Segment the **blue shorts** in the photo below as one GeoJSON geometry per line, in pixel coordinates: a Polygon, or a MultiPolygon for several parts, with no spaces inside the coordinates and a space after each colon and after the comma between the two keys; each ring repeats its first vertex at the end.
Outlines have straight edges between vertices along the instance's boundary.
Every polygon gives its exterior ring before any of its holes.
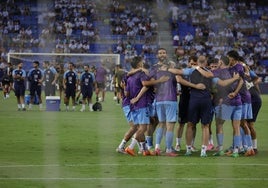
{"type": "Polygon", "coordinates": [[[242,114],[242,105],[236,106],[234,106],[222,104],[223,105],[216,106],[215,109],[215,117],[219,119],[226,120],[241,120],[242,114]]]}
{"type": "Polygon", "coordinates": [[[157,116],[159,120],[159,122],[177,122],[178,118],[178,105],[177,101],[162,101],[160,102],[156,102],[156,108],[157,116]]]}
{"type": "Polygon", "coordinates": [[[252,109],[252,104],[250,103],[245,103],[243,104],[242,105],[242,119],[248,120],[246,119],[252,119],[253,118],[252,109]]]}
{"type": "Polygon", "coordinates": [[[134,110],[131,111],[131,114],[133,118],[133,121],[135,125],[148,124],[150,123],[150,120],[148,107],[144,107],[146,108],[142,108],[134,110]]]}
{"type": "Polygon", "coordinates": [[[210,98],[202,98],[202,100],[199,98],[191,98],[189,102],[188,113],[188,122],[190,122],[194,124],[197,124],[201,119],[201,124],[204,125],[211,123],[213,107],[212,106],[212,102],[210,98]]]}
{"type": "Polygon", "coordinates": [[[123,112],[128,122],[132,122],[133,121],[132,114],[130,111],[130,106],[128,105],[126,106],[125,106],[121,109],[123,109],[123,112]]]}

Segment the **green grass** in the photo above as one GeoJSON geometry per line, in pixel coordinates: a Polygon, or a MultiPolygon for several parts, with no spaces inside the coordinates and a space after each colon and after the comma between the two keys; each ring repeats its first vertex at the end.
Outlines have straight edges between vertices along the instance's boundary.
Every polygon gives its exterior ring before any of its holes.
{"type": "MultiPolygon", "coordinates": [[[[144,187],[148,188],[167,187],[248,187],[268,187],[268,152],[267,148],[268,138],[267,116],[268,112],[267,103],[268,95],[262,95],[263,103],[256,126],[258,138],[258,144],[259,154],[253,157],[240,157],[235,159],[228,157],[213,157],[210,152],[208,158],[199,158],[199,152],[190,157],[183,156],[184,151],[180,153],[181,156],[173,158],[161,156],[157,157],[145,157],[141,156],[133,157],[116,153],[115,150],[128,127],[120,107],[112,99],[112,93],[107,93],[107,97],[104,103],[102,112],[79,112],[79,105],[76,112],[54,112],[38,111],[38,107],[34,105],[34,110],[23,112],[17,110],[14,94],[7,100],[0,99],[0,188],[6,188],[53,187],[57,188],[86,187],[144,187]]],[[[225,147],[230,146],[232,132],[230,122],[225,123],[225,147]]],[[[198,132],[195,145],[200,148],[200,126],[198,126],[198,132]]],[[[214,141],[216,144],[216,137],[214,133],[214,141]]],[[[215,134],[215,125],[212,130],[215,134]]]]}

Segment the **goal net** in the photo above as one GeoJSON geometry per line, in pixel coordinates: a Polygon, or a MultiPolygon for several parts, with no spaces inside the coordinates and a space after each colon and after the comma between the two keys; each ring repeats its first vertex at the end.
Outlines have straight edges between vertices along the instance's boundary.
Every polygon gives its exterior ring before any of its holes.
{"type": "Polygon", "coordinates": [[[83,67],[84,65],[88,65],[91,67],[96,67],[100,66],[100,63],[104,65],[108,72],[107,81],[107,90],[112,90],[112,82],[113,70],[115,66],[116,65],[120,64],[120,55],[118,54],[93,54],[65,53],[27,53],[11,52],[7,54],[8,60],[8,62],[13,63],[11,64],[16,65],[20,62],[24,63],[23,64],[23,68],[25,71],[29,71],[32,67],[32,63],[35,61],[39,61],[41,70],[42,68],[42,64],[44,61],[48,61],[54,65],[55,67],[62,66],[65,68],[67,68],[68,63],[71,62],[75,64],[75,67],[78,72],[82,72],[83,71],[83,67]]]}

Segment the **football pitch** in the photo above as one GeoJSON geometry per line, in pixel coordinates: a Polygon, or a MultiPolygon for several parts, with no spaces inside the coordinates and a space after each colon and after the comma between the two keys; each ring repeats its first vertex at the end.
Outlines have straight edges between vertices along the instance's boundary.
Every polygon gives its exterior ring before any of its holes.
{"type": "MultiPolygon", "coordinates": [[[[129,127],[120,108],[113,99],[113,93],[107,93],[102,112],[80,112],[81,105],[77,107],[75,112],[67,112],[63,111],[55,112],[39,111],[36,104],[32,111],[18,111],[14,94],[8,99],[4,100],[1,91],[0,110],[0,188],[46,188],[115,187],[143,187],[147,188],[178,187],[197,187],[204,188],[220,187],[224,188],[241,187],[268,187],[268,106],[268,95],[262,95],[263,104],[256,123],[256,127],[258,142],[258,155],[251,157],[245,157],[233,158],[225,156],[219,157],[212,156],[213,152],[208,152],[209,156],[205,158],[199,157],[200,151],[189,157],[184,156],[185,150],[181,151],[178,157],[156,156],[138,156],[134,157],[117,153],[115,150],[129,127]]],[[[224,126],[224,148],[230,147],[231,143],[232,128],[230,122],[226,122],[224,126]]],[[[201,126],[197,125],[196,147],[200,150],[201,132],[201,126]]],[[[214,143],[216,146],[215,126],[213,123],[213,133],[214,143]]],[[[183,136],[182,148],[185,148],[185,140],[183,136]]],[[[164,140],[162,140],[163,147],[164,149],[164,140]]],[[[60,109],[64,109],[63,104],[60,109]]]]}

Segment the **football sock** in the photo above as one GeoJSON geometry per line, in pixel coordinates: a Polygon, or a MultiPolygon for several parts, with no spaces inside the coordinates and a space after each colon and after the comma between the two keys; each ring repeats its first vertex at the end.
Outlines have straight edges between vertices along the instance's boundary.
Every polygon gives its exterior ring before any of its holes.
{"type": "Polygon", "coordinates": [[[241,136],[240,135],[236,135],[233,137],[234,143],[234,153],[239,151],[238,150],[238,149],[240,145],[241,141],[241,136]]]}
{"type": "Polygon", "coordinates": [[[254,149],[257,149],[257,139],[253,139],[252,141],[252,145],[254,149]]]}
{"type": "Polygon", "coordinates": [[[82,104],[82,110],[85,110],[85,104],[82,104]]]}
{"type": "Polygon", "coordinates": [[[133,149],[138,142],[135,138],[132,138],[132,140],[129,146],[130,149],[133,149]]]}
{"type": "Polygon", "coordinates": [[[150,149],[153,145],[153,141],[151,136],[146,136],[147,147],[150,149]]]}
{"type": "Polygon", "coordinates": [[[251,135],[245,135],[245,139],[246,137],[248,147],[252,148],[252,142],[251,135]]]}
{"type": "Polygon", "coordinates": [[[191,152],[191,145],[186,145],[186,152],[191,152]]]}
{"type": "Polygon", "coordinates": [[[215,136],[217,136],[217,140],[218,146],[223,146],[223,133],[220,133],[215,136]]]}
{"type": "Polygon", "coordinates": [[[207,146],[206,145],[202,145],[201,149],[201,153],[206,153],[207,146]]]}
{"type": "Polygon", "coordinates": [[[164,128],[160,127],[158,129],[157,127],[156,134],[156,144],[160,144],[162,139],[163,133],[163,129],[164,128]]]}
{"type": "Polygon", "coordinates": [[[92,106],[93,108],[93,104],[91,103],[89,103],[89,110],[92,111],[93,110],[92,106]]]}
{"type": "Polygon", "coordinates": [[[244,129],[241,127],[240,128],[240,133],[242,141],[242,145],[245,146],[243,145],[247,145],[247,141],[245,135],[244,129]]]}
{"type": "Polygon", "coordinates": [[[119,147],[120,148],[124,148],[126,144],[126,143],[125,139],[123,139],[120,144],[119,147]]]}
{"type": "Polygon", "coordinates": [[[146,144],[147,143],[143,142],[138,143],[140,144],[142,152],[143,151],[147,150],[146,144]]]}
{"type": "Polygon", "coordinates": [[[176,141],[176,145],[180,145],[181,138],[178,138],[177,136],[176,141]]]}
{"type": "Polygon", "coordinates": [[[166,134],[166,145],[167,149],[171,149],[173,140],[173,132],[171,131],[167,131],[166,134]]]}

